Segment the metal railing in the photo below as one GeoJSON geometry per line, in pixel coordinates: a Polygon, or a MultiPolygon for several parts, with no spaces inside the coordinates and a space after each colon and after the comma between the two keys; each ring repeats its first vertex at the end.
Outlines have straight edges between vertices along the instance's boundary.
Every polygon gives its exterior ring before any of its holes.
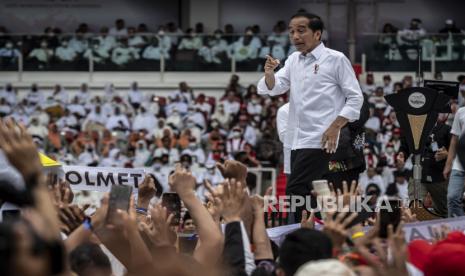
{"type": "Polygon", "coordinates": [[[256,184],[255,193],[257,194],[264,195],[265,192],[267,188],[271,186],[272,188],[272,196],[276,195],[277,174],[277,170],[273,168],[269,168],[261,167],[259,168],[250,168],[249,167],[248,172],[253,174],[257,177],[256,180],[256,184]],[[266,177],[263,176],[268,176],[266,177]]]}

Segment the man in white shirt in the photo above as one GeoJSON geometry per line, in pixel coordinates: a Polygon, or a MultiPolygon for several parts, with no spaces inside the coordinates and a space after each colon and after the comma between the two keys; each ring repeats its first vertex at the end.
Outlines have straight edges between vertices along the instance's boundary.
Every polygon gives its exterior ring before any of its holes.
{"type": "Polygon", "coordinates": [[[140,106],[140,111],[135,117],[133,123],[133,130],[136,131],[146,130],[148,132],[152,130],[156,127],[158,123],[158,119],[152,113],[148,112],[144,106],[140,106]]]}
{"type": "Polygon", "coordinates": [[[102,27],[100,30],[100,34],[99,36],[95,38],[99,43],[98,42],[99,47],[100,47],[109,51],[115,47],[117,46],[117,44],[115,36],[108,35],[108,27],[102,27]]]}
{"type": "Polygon", "coordinates": [[[42,91],[40,91],[37,85],[38,84],[33,83],[29,92],[26,97],[28,104],[33,106],[40,105],[45,101],[45,97],[42,91]]]}
{"type": "Polygon", "coordinates": [[[107,121],[107,116],[104,115],[101,110],[101,106],[100,105],[96,105],[92,111],[87,116],[82,125],[83,125],[83,129],[87,129],[89,126],[93,126],[97,125],[101,126],[105,126],[105,125],[107,121]]]}
{"type": "Polygon", "coordinates": [[[44,126],[39,123],[39,119],[35,117],[33,117],[29,126],[27,129],[27,131],[31,136],[40,138],[43,142],[43,140],[48,134],[48,129],[44,126]]]}
{"type": "Polygon", "coordinates": [[[72,101],[67,107],[71,113],[72,114],[76,116],[76,117],[80,119],[85,117],[87,113],[84,107],[79,101],[79,100],[78,96],[75,96],[72,100],[72,101]]]}
{"type": "Polygon", "coordinates": [[[252,94],[251,98],[247,105],[247,111],[250,115],[254,116],[255,115],[261,115],[262,109],[262,105],[260,101],[261,100],[259,96],[256,94],[252,94]]]}
{"type": "Polygon", "coordinates": [[[160,46],[160,44],[159,40],[155,37],[153,37],[151,41],[151,44],[144,49],[142,56],[143,59],[154,60],[161,60],[162,55],[165,60],[169,60],[170,59],[169,50],[168,48],[164,48],[160,46]]]}
{"type": "Polygon", "coordinates": [[[214,33],[213,37],[212,37],[208,40],[207,45],[205,45],[200,49],[199,50],[199,55],[203,57],[206,62],[219,64],[222,62],[221,57],[222,54],[226,54],[229,48],[227,41],[221,37],[223,33],[221,30],[216,30],[214,33]]]}
{"type": "Polygon", "coordinates": [[[90,97],[90,94],[88,90],[88,86],[86,83],[82,83],[80,87],[80,90],[77,92],[76,97],[77,97],[80,104],[85,104],[89,101],[90,97]]]}
{"type": "Polygon", "coordinates": [[[458,138],[464,133],[465,119],[465,107],[460,107],[457,111],[454,118],[451,131],[452,136],[448,152],[448,156],[444,170],[444,177],[450,181],[447,190],[448,217],[462,216],[464,215],[463,204],[463,199],[465,176],[465,172],[457,156],[457,148],[458,138]]]}
{"type": "MultiPolygon", "coordinates": [[[[363,102],[363,96],[351,64],[344,54],[325,47],[321,40],[321,36],[323,29],[323,23],[320,17],[306,13],[298,13],[292,17],[289,26],[290,38],[298,51],[289,56],[283,68],[276,73],[274,71],[280,63],[269,56],[265,65],[265,76],[257,83],[258,94],[276,96],[285,93],[290,90],[289,115],[287,127],[286,139],[291,145],[291,172],[286,190],[286,194],[305,196],[310,195],[313,180],[322,179],[329,170],[328,164],[331,154],[336,152],[340,130],[349,122],[359,119],[361,109],[363,102]]],[[[300,219],[298,207],[294,219],[300,219]]]]}
{"type": "Polygon", "coordinates": [[[115,110],[114,115],[111,115],[108,119],[106,124],[106,128],[110,130],[118,130],[125,131],[129,129],[130,127],[129,121],[126,115],[121,113],[120,107],[116,107],[115,110]]]}
{"type": "Polygon", "coordinates": [[[188,147],[181,152],[181,156],[182,155],[186,154],[192,157],[193,162],[200,164],[205,164],[205,158],[206,158],[204,150],[201,148],[196,140],[196,138],[190,138],[188,147]]]}
{"type": "Polygon", "coordinates": [[[16,105],[17,101],[17,96],[15,91],[11,83],[7,83],[2,91],[0,91],[0,97],[5,98],[6,102],[12,107],[13,107],[16,105]]]}
{"type": "Polygon", "coordinates": [[[125,25],[125,21],[122,19],[117,19],[115,22],[115,26],[110,29],[109,34],[112,36],[120,37],[123,36],[127,36],[128,33],[126,28],[125,25]]]}
{"type": "Polygon", "coordinates": [[[256,59],[258,55],[258,52],[261,47],[261,42],[259,43],[256,42],[258,38],[254,37],[252,32],[248,31],[245,36],[241,38],[231,46],[231,52],[230,56],[233,55],[236,61],[239,62],[251,60],[256,59]]]}
{"type": "Polygon", "coordinates": [[[48,44],[45,40],[41,42],[40,47],[41,48],[36,48],[31,51],[28,57],[31,59],[35,59],[39,64],[40,67],[38,68],[43,68],[44,65],[48,64],[53,55],[53,50],[49,48],[48,49],[48,44]]]}
{"type": "Polygon", "coordinates": [[[66,105],[68,102],[68,94],[60,84],[56,84],[52,95],[53,99],[58,103],[62,105],[66,105]]]}
{"type": "Polygon", "coordinates": [[[214,162],[208,161],[205,165],[206,170],[203,174],[203,179],[208,181],[214,186],[216,186],[220,184],[224,181],[224,178],[216,167],[214,162]]]}
{"type": "Polygon", "coordinates": [[[127,39],[121,39],[121,42],[119,46],[113,50],[111,59],[113,63],[122,66],[140,58],[139,52],[136,48],[132,47],[130,47],[129,48],[127,39]]]}
{"type": "Polygon", "coordinates": [[[128,30],[128,45],[137,49],[138,49],[138,52],[146,44],[145,40],[140,35],[136,35],[136,31],[134,27],[129,27],[128,30]]]}
{"type": "Polygon", "coordinates": [[[386,189],[386,185],[382,177],[376,173],[376,169],[373,167],[368,167],[366,171],[362,174],[360,175],[359,182],[359,187],[362,191],[363,194],[365,194],[367,186],[371,184],[376,184],[379,188],[381,192],[383,195],[386,189]]]}
{"type": "Polygon", "coordinates": [[[266,59],[266,56],[269,55],[281,61],[284,61],[287,56],[284,47],[276,42],[276,41],[269,37],[267,43],[268,44],[260,49],[259,58],[264,59],[266,59]]]}
{"type": "Polygon", "coordinates": [[[377,87],[374,80],[374,76],[373,73],[368,73],[366,77],[366,81],[360,85],[363,92],[364,93],[369,96],[373,94],[377,87]]]}
{"type": "Polygon", "coordinates": [[[88,42],[83,33],[79,32],[76,32],[75,36],[69,41],[69,45],[68,47],[75,50],[75,52],[79,53],[80,54],[85,52],[85,51],[88,47],[88,42]]]}
{"type": "Polygon", "coordinates": [[[289,114],[289,103],[286,103],[286,104],[280,107],[277,112],[277,118],[276,120],[277,128],[279,139],[283,145],[283,152],[284,174],[289,175],[291,171],[290,166],[291,160],[291,145],[287,142],[285,138],[287,129],[287,125],[289,114]]]}
{"type": "MultiPolygon", "coordinates": [[[[426,30],[421,27],[422,21],[417,18],[413,18],[410,23],[410,27],[402,30],[398,32],[397,41],[399,45],[399,50],[403,60],[407,61],[412,60],[408,54],[408,50],[412,50],[416,51],[419,45],[420,39],[426,35],[426,30]]],[[[415,59],[416,57],[412,58],[415,59]]]]}
{"type": "Polygon", "coordinates": [[[224,100],[220,102],[223,106],[224,108],[224,112],[232,116],[236,115],[239,111],[240,107],[240,103],[237,100],[235,96],[235,92],[233,91],[228,91],[227,94],[227,98],[224,100]]]}
{"type": "Polygon", "coordinates": [[[78,121],[76,117],[66,108],[64,111],[64,115],[59,119],[58,119],[56,123],[59,128],[61,129],[65,128],[69,128],[76,129],[78,125],[78,121]]]}
{"type": "Polygon", "coordinates": [[[128,94],[128,101],[132,106],[135,109],[133,110],[137,110],[140,106],[144,100],[144,98],[143,94],[138,88],[138,84],[137,82],[133,82],[131,85],[131,88],[128,94]]]}
{"type": "Polygon", "coordinates": [[[55,49],[55,56],[62,62],[72,62],[77,56],[76,50],[70,47],[69,48],[68,41],[65,40],[61,42],[61,46],[55,49]]]}
{"type": "Polygon", "coordinates": [[[383,78],[383,87],[384,95],[388,95],[394,93],[394,91],[393,84],[390,75],[384,75],[383,78]]]}
{"type": "Polygon", "coordinates": [[[4,46],[0,48],[0,57],[6,59],[4,65],[8,61],[9,64],[17,63],[17,59],[20,55],[21,54],[19,50],[14,46],[13,42],[9,41],[7,41],[4,46]]]}

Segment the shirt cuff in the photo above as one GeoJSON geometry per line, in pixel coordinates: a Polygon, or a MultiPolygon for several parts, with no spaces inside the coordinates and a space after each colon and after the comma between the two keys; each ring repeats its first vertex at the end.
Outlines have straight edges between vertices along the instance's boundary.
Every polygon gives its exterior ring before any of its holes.
{"type": "Polygon", "coordinates": [[[357,110],[349,106],[344,106],[340,113],[339,112],[339,116],[343,117],[349,120],[349,122],[353,122],[359,119],[360,115],[360,110],[357,110]]]}
{"type": "Polygon", "coordinates": [[[268,88],[265,81],[265,77],[262,77],[258,83],[257,88],[257,93],[260,95],[270,94],[272,90],[268,89],[268,88]]]}

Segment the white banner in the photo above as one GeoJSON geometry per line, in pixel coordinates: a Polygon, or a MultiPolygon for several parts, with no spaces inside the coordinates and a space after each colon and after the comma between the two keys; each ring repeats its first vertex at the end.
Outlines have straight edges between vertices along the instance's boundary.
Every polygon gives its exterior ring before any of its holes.
{"type": "Polygon", "coordinates": [[[134,190],[137,190],[139,185],[142,183],[145,176],[145,170],[141,168],[134,169],[130,168],[96,167],[75,166],[62,166],[65,180],[68,182],[73,190],[87,190],[92,191],[107,192],[111,190],[111,186],[116,185],[128,185],[132,186],[134,190]]]}
{"type": "Polygon", "coordinates": [[[433,228],[438,228],[442,225],[447,225],[451,231],[459,231],[463,232],[465,229],[465,216],[460,217],[451,218],[443,219],[438,219],[434,220],[411,223],[404,225],[404,230],[407,243],[417,239],[427,240],[431,241],[434,237],[433,228]]]}
{"type": "MultiPolygon", "coordinates": [[[[453,218],[441,219],[404,224],[404,229],[406,242],[408,243],[414,240],[419,239],[430,241],[434,238],[433,228],[438,228],[442,225],[447,225],[451,231],[465,231],[465,216],[453,218]]],[[[294,224],[281,226],[267,229],[268,237],[273,241],[279,246],[280,246],[286,235],[300,228],[300,223],[294,224]]],[[[322,229],[324,227],[317,224],[315,228],[318,230],[322,229]]],[[[371,228],[369,227],[364,227],[363,231],[366,232],[371,228]]]]}

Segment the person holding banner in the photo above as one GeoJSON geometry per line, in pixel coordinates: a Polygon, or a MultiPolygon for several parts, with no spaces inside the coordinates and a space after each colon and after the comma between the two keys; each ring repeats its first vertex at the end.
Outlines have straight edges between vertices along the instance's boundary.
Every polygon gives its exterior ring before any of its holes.
{"type": "Polygon", "coordinates": [[[291,17],[289,25],[289,36],[297,51],[289,56],[284,66],[277,73],[273,72],[281,63],[269,55],[264,66],[265,75],[258,83],[257,88],[260,95],[276,96],[285,93],[290,90],[289,116],[287,126],[286,140],[291,146],[291,171],[286,190],[286,194],[304,196],[309,195],[312,188],[312,180],[322,179],[328,171],[328,164],[331,155],[337,151],[340,130],[349,122],[359,119],[360,112],[363,102],[363,95],[350,62],[343,53],[328,48],[320,41],[323,30],[323,22],[319,16],[307,13],[299,13],[291,17]]]}

